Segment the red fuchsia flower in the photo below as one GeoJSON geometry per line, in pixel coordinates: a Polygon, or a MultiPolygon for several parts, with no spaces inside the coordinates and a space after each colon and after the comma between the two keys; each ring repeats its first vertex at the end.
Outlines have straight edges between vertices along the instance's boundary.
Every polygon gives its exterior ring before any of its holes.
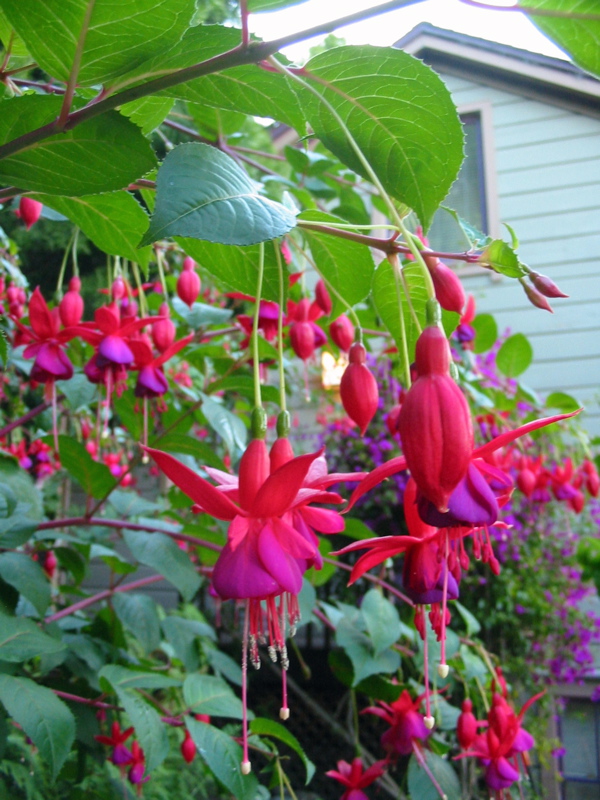
{"type": "Polygon", "coordinates": [[[180,749],[183,757],[185,761],[189,764],[194,760],[196,752],[196,746],[188,730],[186,728],[184,735],[184,739],[181,745],[180,749]]]}
{"type": "Polygon", "coordinates": [[[468,749],[473,743],[477,737],[478,727],[482,725],[477,721],[475,716],[472,712],[473,704],[471,700],[467,698],[463,701],[461,711],[457,723],[457,739],[462,749],[468,749]]]}
{"type": "Polygon", "coordinates": [[[125,745],[126,740],[135,732],[133,726],[122,731],[118,722],[114,721],[111,728],[111,736],[97,735],[94,737],[99,743],[113,748],[110,758],[110,761],[114,764],[121,767],[132,763],[133,757],[132,753],[125,745]]]}
{"type": "Polygon", "coordinates": [[[59,310],[60,318],[65,328],[77,326],[81,321],[84,311],[84,301],[80,294],[81,282],[76,275],[69,281],[69,289],[62,299],[59,305],[59,310]]]}
{"type": "Polygon", "coordinates": [[[330,323],[329,330],[330,335],[334,343],[344,352],[348,352],[354,340],[355,334],[355,330],[354,326],[348,317],[344,313],[330,323]]]}
{"type": "Polygon", "coordinates": [[[384,774],[387,766],[387,761],[378,761],[365,770],[361,758],[356,757],[351,764],[343,760],[337,761],[337,770],[331,770],[325,773],[328,777],[332,778],[342,784],[347,789],[340,798],[340,800],[368,800],[367,796],[362,790],[370,785],[384,774]]]}
{"type": "Polygon", "coordinates": [[[191,308],[196,301],[200,293],[201,287],[201,282],[196,270],[196,262],[188,256],[184,259],[182,271],[178,277],[176,289],[179,298],[191,308]]]}
{"type": "Polygon", "coordinates": [[[270,657],[274,659],[280,654],[284,676],[283,700],[280,716],[285,720],[288,716],[285,675],[288,664],[285,631],[286,622],[293,628],[299,617],[297,596],[301,588],[303,574],[311,565],[319,569],[320,557],[312,528],[323,531],[343,529],[343,522],[335,512],[309,508],[314,503],[342,503],[340,496],[323,490],[340,476],[308,477],[311,466],[323,453],[319,452],[286,459],[285,454],[274,457],[275,467],[272,471],[266,443],[261,439],[253,439],[240,460],[239,477],[208,468],[207,473],[221,485],[217,488],[168,454],[146,447],[146,452],[154,459],[160,468],[195,504],[192,510],[196,513],[204,512],[229,523],[228,539],[213,569],[212,586],[221,599],[245,600],[246,609],[243,642],[243,771],[249,773],[246,714],[246,667],[248,650],[253,664],[259,666],[258,642],[266,638],[270,657]],[[305,524],[296,526],[298,513],[305,524]]]}
{"type": "Polygon", "coordinates": [[[494,794],[495,800],[502,800],[509,797],[503,791],[520,779],[519,764],[519,756],[524,766],[528,765],[527,751],[533,747],[535,742],[532,736],[521,725],[523,717],[530,706],[545,693],[541,692],[526,702],[518,716],[502,694],[494,694],[491,708],[487,716],[487,721],[477,722],[479,726],[487,725],[486,731],[475,738],[467,750],[455,758],[476,757],[486,769],[485,779],[489,788],[494,794]]]}
{"type": "Polygon", "coordinates": [[[332,309],[332,301],[324,281],[321,278],[317,283],[315,289],[315,302],[326,316],[330,316],[332,309]]]}
{"type": "Polygon", "coordinates": [[[165,352],[174,342],[176,334],[176,326],[170,318],[170,311],[168,303],[162,303],[159,309],[159,315],[163,318],[152,324],[152,340],[157,350],[161,353],[165,352]]]}
{"type": "Polygon", "coordinates": [[[400,413],[398,423],[403,452],[409,469],[421,493],[441,511],[447,511],[449,497],[467,472],[473,448],[473,429],[467,400],[450,374],[451,353],[445,334],[436,324],[425,328],[419,337],[416,347],[416,366],[418,377],[406,394],[400,413]]]}
{"type": "MultiPolygon", "coordinates": [[[[279,312],[279,305],[272,301],[267,301],[261,300],[259,310],[258,329],[262,331],[264,336],[267,341],[273,341],[277,336],[279,312]]],[[[245,314],[239,314],[236,318],[237,321],[247,335],[239,344],[242,349],[248,348],[253,327],[253,318],[245,314]]],[[[227,296],[254,301],[254,298],[236,293],[229,293],[227,296]]]]}
{"type": "Polygon", "coordinates": [[[443,309],[461,314],[466,302],[465,293],[461,282],[456,273],[440,260],[438,257],[429,255],[423,250],[422,255],[433,282],[435,294],[437,300],[443,309]]]}
{"type": "Polygon", "coordinates": [[[347,414],[359,427],[363,436],[378,407],[379,392],[376,380],[366,364],[366,348],[360,343],[356,343],[350,348],[349,357],[349,363],[342,376],[340,387],[340,394],[343,406],[347,414]]]}
{"type": "Polygon", "coordinates": [[[422,715],[419,710],[423,699],[426,695],[419,695],[414,701],[409,692],[405,688],[397,700],[390,704],[378,700],[377,706],[367,708],[361,713],[369,713],[384,719],[391,727],[382,735],[381,744],[389,757],[394,759],[402,755],[407,755],[413,752],[416,741],[425,741],[431,733],[426,726],[422,715]]]}
{"type": "Polygon", "coordinates": [[[600,494],[600,477],[594,463],[591,460],[587,459],[583,463],[581,469],[587,490],[591,496],[596,497],[600,494]]]}
{"type": "Polygon", "coordinates": [[[42,203],[26,196],[22,196],[20,200],[18,209],[15,213],[25,224],[27,231],[39,220],[43,207],[42,203]]]}
{"type": "Polygon", "coordinates": [[[135,358],[133,367],[139,372],[134,392],[136,397],[146,398],[159,397],[168,392],[168,383],[162,366],[194,340],[194,334],[191,334],[186,337],[172,344],[157,356],[154,355],[150,346],[146,340],[141,338],[136,340],[132,339],[129,344],[135,358]]]}
{"type": "Polygon", "coordinates": [[[323,331],[315,322],[323,313],[319,306],[311,303],[308,298],[302,298],[297,305],[291,301],[288,304],[287,321],[289,325],[290,343],[297,356],[305,361],[311,357],[316,349],[326,343],[327,339],[323,331]]]}
{"type": "Polygon", "coordinates": [[[472,349],[472,343],[475,337],[475,331],[472,325],[476,312],[475,301],[473,295],[469,295],[467,299],[465,308],[458,325],[453,335],[462,345],[464,349],[472,349]]]}
{"type": "Polygon", "coordinates": [[[139,745],[137,741],[134,741],[132,745],[132,756],[131,765],[128,774],[128,779],[130,783],[136,787],[138,796],[141,796],[142,785],[150,779],[150,776],[144,776],[145,768],[145,755],[143,750],[139,745]]]}

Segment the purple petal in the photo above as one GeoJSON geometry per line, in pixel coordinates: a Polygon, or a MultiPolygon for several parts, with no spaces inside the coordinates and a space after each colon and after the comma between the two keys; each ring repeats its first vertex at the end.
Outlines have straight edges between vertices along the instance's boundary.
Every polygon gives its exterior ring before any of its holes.
{"type": "Polygon", "coordinates": [[[279,592],[287,591],[293,594],[298,594],[302,586],[302,574],[294,558],[286,553],[282,548],[270,525],[267,524],[261,531],[258,538],[258,550],[262,564],[279,585],[279,592]]]}
{"type": "Polygon", "coordinates": [[[99,344],[99,354],[114,364],[131,364],[134,360],[134,355],[126,342],[120,336],[112,335],[107,335],[99,344]]]}
{"type": "Polygon", "coordinates": [[[213,586],[219,596],[223,599],[262,599],[281,592],[281,586],[262,564],[257,551],[256,535],[245,536],[234,552],[228,542],[221,552],[213,570],[212,580],[213,586]]]}
{"type": "Polygon", "coordinates": [[[150,365],[141,369],[138,376],[135,392],[135,397],[156,397],[161,396],[167,392],[169,387],[168,382],[162,370],[154,366],[150,365]]]}

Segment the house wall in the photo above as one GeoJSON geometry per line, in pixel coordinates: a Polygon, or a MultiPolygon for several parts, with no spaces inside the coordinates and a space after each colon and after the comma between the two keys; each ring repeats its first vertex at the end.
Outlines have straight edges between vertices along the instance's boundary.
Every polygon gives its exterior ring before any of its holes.
{"type": "MultiPolygon", "coordinates": [[[[518,283],[509,278],[493,279],[487,274],[464,278],[466,289],[475,295],[479,312],[494,312],[501,331],[510,326],[512,332],[523,332],[528,336],[534,349],[534,363],[522,377],[523,382],[540,392],[563,391],[575,396],[586,407],[584,424],[592,436],[600,435],[600,120],[570,111],[556,105],[452,75],[441,73],[459,109],[489,103],[493,141],[483,141],[496,183],[498,221],[507,223],[514,228],[520,241],[519,255],[531,268],[552,278],[570,298],[550,302],[556,312],[552,315],[531,305],[518,283]]],[[[506,230],[502,238],[510,239],[506,230]]]]}

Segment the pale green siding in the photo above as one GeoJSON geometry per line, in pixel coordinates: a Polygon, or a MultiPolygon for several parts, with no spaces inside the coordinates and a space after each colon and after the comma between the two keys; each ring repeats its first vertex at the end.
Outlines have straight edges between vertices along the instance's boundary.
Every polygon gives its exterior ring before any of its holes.
{"type": "Polygon", "coordinates": [[[466,289],[476,295],[479,311],[491,311],[496,315],[501,330],[510,326],[513,332],[521,331],[529,336],[535,352],[535,362],[523,376],[523,381],[540,392],[565,391],[574,395],[586,406],[586,426],[592,435],[600,435],[600,120],[511,92],[449,75],[443,75],[458,107],[482,103],[492,104],[493,150],[500,221],[511,225],[519,236],[521,258],[534,269],[548,275],[569,295],[569,299],[552,301],[554,315],[530,306],[519,284],[507,279],[491,280],[487,275],[465,278],[466,289]]]}

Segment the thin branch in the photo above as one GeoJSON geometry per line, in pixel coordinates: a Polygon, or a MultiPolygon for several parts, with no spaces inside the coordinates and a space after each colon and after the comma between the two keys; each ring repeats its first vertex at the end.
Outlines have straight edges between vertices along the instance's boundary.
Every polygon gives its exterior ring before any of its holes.
{"type": "Polygon", "coordinates": [[[95,0],[89,0],[86,8],[79,37],[77,43],[62,105],[58,119],[57,124],[59,128],[64,127],[68,121],[75,92],[76,85],[88,31],[95,3],[95,0]]]}
{"type": "MultiPolygon", "coordinates": [[[[2,438],[9,434],[11,431],[20,426],[25,424],[52,406],[50,402],[43,402],[22,416],[0,429],[0,438],[2,438]]],[[[57,402],[63,400],[65,396],[61,394],[57,398],[57,402]]]]}
{"type": "MultiPolygon", "coordinates": [[[[402,601],[405,602],[411,606],[414,606],[414,602],[408,597],[391,584],[383,580],[377,576],[370,573],[364,573],[361,577],[385,589],[402,601]]],[[[340,561],[327,557],[323,557],[324,561],[351,573],[352,567],[340,561]]]]}
{"type": "Polygon", "coordinates": [[[52,689],[53,693],[62,698],[69,701],[92,706],[96,708],[118,710],[123,710],[120,706],[115,705],[103,702],[103,701],[83,697],[65,692],[56,689],[52,689]]]}

